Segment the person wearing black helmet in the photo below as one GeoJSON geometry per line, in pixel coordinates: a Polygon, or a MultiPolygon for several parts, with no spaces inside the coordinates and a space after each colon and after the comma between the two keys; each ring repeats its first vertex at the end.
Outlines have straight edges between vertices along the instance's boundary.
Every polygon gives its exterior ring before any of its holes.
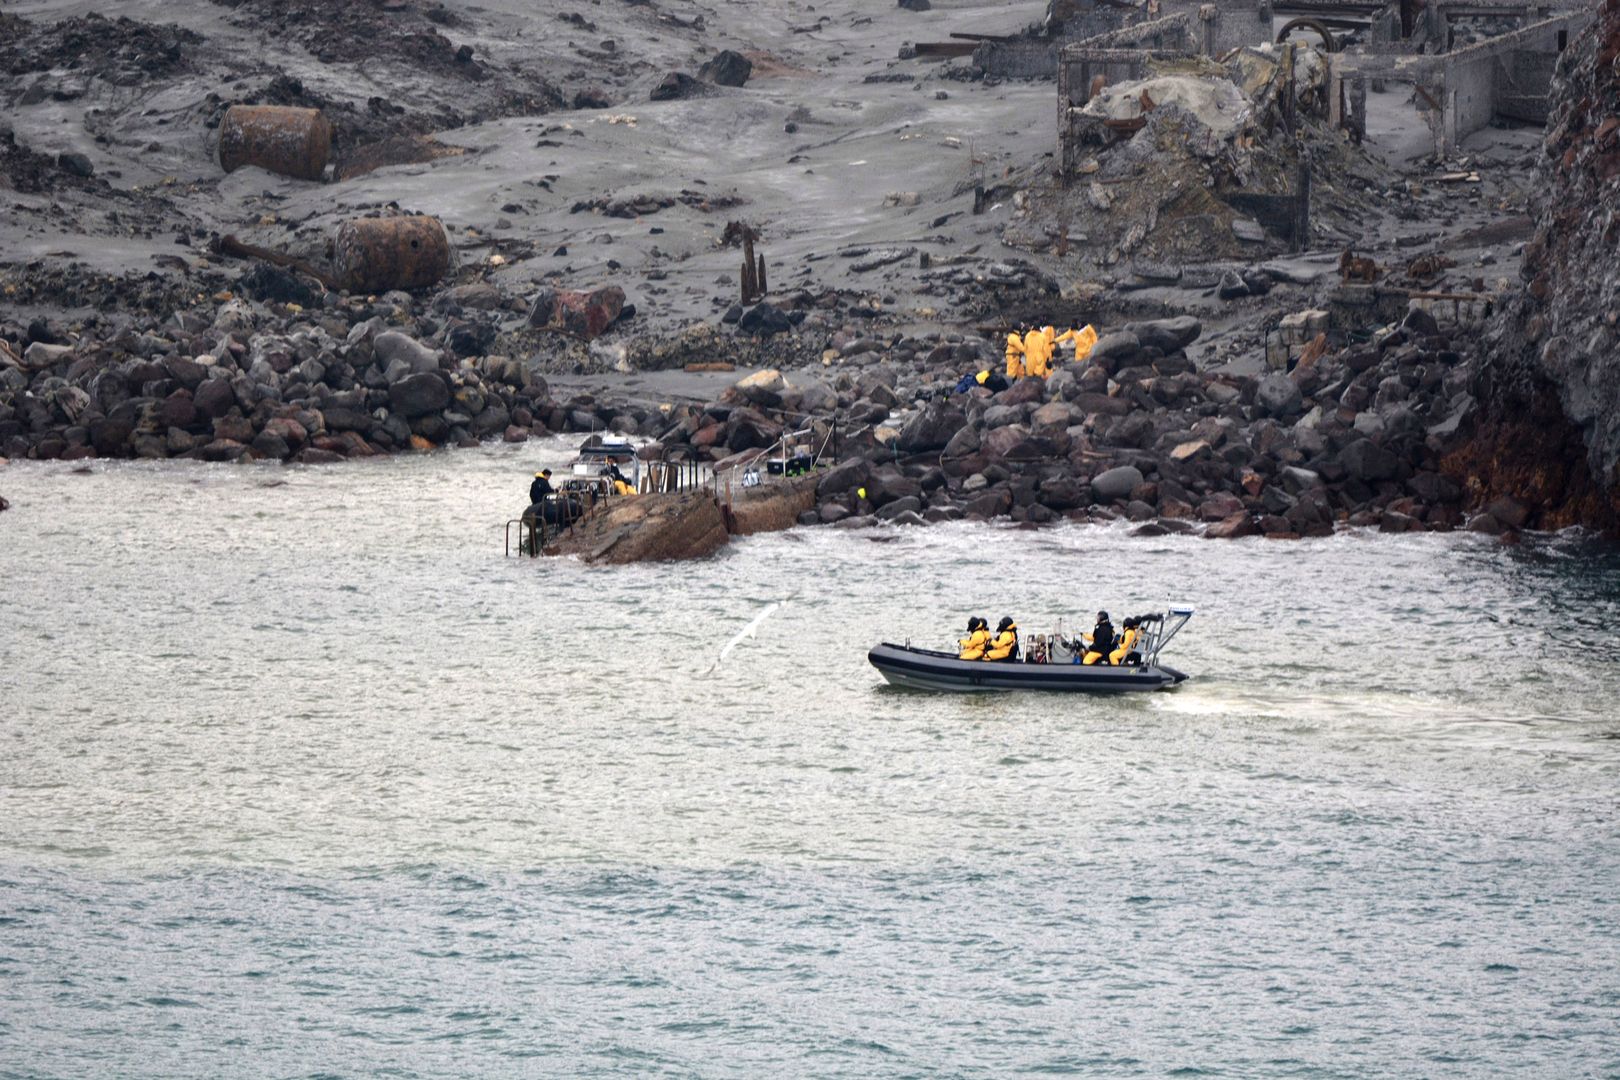
{"type": "Polygon", "coordinates": [[[1100,663],[1108,663],[1108,658],[1116,643],[1114,630],[1108,615],[1105,611],[1099,611],[1096,624],[1091,634],[1086,637],[1087,647],[1082,663],[1089,665],[1100,663]]]}
{"type": "Polygon", "coordinates": [[[1010,662],[1018,659],[1018,638],[1016,622],[1009,616],[1003,618],[998,625],[994,640],[983,658],[988,661],[1010,662]]]}
{"type": "Polygon", "coordinates": [[[968,620],[968,638],[959,639],[959,660],[979,660],[983,658],[991,637],[986,620],[982,617],[974,616],[968,620]]]}
{"type": "Polygon", "coordinates": [[[1109,664],[1117,666],[1128,662],[1133,650],[1140,638],[1140,617],[1127,617],[1123,622],[1119,638],[1108,657],[1109,664]]]}

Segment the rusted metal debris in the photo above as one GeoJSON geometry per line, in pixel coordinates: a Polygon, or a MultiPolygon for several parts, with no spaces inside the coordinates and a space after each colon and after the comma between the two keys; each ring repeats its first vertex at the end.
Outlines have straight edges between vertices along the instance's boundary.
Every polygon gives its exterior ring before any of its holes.
{"type": "Polygon", "coordinates": [[[216,239],[211,248],[217,253],[232,257],[256,259],[289,269],[313,278],[329,289],[337,288],[338,284],[333,277],[305,261],[278,251],[244,243],[231,234],[216,239]]]}
{"type": "MultiPolygon", "coordinates": [[[[765,263],[762,253],[756,256],[753,245],[757,235],[753,229],[745,224],[735,222],[730,224],[740,225],[740,238],[743,249],[741,273],[741,300],[744,305],[751,304],[763,297],[767,290],[765,263]]],[[[731,226],[728,224],[727,234],[731,234],[731,226]]]]}
{"type": "Polygon", "coordinates": [[[331,155],[332,127],[319,109],[293,107],[232,105],[220,123],[219,158],[221,167],[228,173],[244,166],[258,166],[271,172],[297,179],[321,181],[331,155]]]}
{"type": "Polygon", "coordinates": [[[1348,282],[1357,281],[1370,284],[1376,281],[1380,275],[1380,269],[1373,259],[1354,255],[1353,251],[1347,249],[1342,253],[1339,263],[1339,269],[1342,281],[1348,282]]]}
{"type": "Polygon", "coordinates": [[[421,215],[352,220],[341,226],[337,234],[334,251],[334,274],[349,291],[374,293],[397,289],[410,290],[428,287],[438,282],[449,271],[450,259],[449,241],[442,224],[436,217],[421,215]]]}
{"type": "Polygon", "coordinates": [[[1414,280],[1437,277],[1447,269],[1456,266],[1455,261],[1440,253],[1431,253],[1414,258],[1408,265],[1407,270],[1408,277],[1414,280]]]}
{"type": "Polygon", "coordinates": [[[947,42],[920,42],[915,45],[917,57],[929,57],[952,58],[971,56],[981,43],[974,41],[951,41],[947,42]]]}
{"type": "Polygon", "coordinates": [[[1319,19],[1307,17],[1301,17],[1290,20],[1280,27],[1276,35],[1276,40],[1279,44],[1285,42],[1293,31],[1300,29],[1310,29],[1321,38],[1324,52],[1333,53],[1339,51],[1336,39],[1325,22],[1319,19]]]}

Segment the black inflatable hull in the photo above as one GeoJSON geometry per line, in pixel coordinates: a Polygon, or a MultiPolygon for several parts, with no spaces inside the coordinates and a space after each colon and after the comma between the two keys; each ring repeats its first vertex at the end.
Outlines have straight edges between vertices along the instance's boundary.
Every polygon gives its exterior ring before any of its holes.
{"type": "Polygon", "coordinates": [[[1099,665],[1002,663],[958,660],[953,654],[885,643],[871,649],[868,658],[890,684],[915,689],[937,691],[972,692],[1023,690],[1099,693],[1143,692],[1171,688],[1187,678],[1183,673],[1162,665],[1143,667],[1116,667],[1099,665]]]}

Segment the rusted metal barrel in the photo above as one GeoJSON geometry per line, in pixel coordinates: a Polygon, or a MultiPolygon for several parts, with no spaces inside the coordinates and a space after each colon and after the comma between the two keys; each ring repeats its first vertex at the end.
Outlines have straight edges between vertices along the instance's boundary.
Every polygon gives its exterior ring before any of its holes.
{"type": "Polygon", "coordinates": [[[427,287],[436,283],[447,273],[450,263],[449,240],[441,223],[436,217],[424,216],[355,219],[340,226],[335,243],[334,266],[339,284],[352,292],[378,293],[395,289],[410,290],[427,287]]]}
{"type": "Polygon", "coordinates": [[[232,105],[226,112],[220,126],[219,155],[221,167],[228,173],[246,165],[255,165],[278,174],[300,179],[320,181],[331,154],[332,127],[319,109],[293,107],[232,105]]]}

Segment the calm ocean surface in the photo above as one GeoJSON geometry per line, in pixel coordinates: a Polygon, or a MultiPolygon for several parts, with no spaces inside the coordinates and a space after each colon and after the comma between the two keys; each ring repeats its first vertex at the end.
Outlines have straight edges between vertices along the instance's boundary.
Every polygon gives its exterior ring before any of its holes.
{"type": "Polygon", "coordinates": [[[558,441],[317,469],[113,463],[0,467],[0,705],[0,1077],[997,1077],[1015,1075],[1297,1077],[1620,1077],[1620,553],[1570,536],[1506,547],[1472,536],[1350,534],[1295,544],[1135,538],[1112,528],[802,531],[748,539],[704,563],[607,569],[502,558],[502,522],[522,509],[531,472],[569,457],[558,441]],[[1175,692],[1122,699],[914,694],[885,687],[864,652],[882,638],[937,644],[975,615],[1015,615],[1026,632],[1174,603],[1200,608],[1164,658],[1194,677],[1175,692]],[[720,650],[763,611],[754,635],[720,650]]]}

